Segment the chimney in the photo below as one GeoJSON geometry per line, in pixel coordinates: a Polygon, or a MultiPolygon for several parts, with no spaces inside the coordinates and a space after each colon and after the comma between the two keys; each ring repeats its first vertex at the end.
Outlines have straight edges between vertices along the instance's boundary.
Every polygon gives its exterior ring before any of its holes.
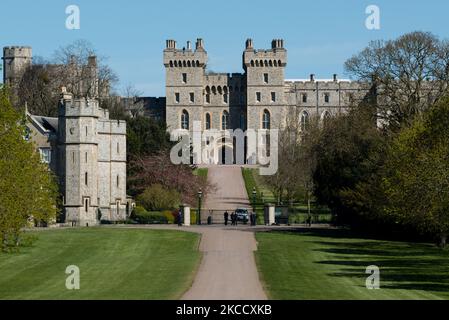
{"type": "Polygon", "coordinates": [[[314,74],[310,74],[310,81],[313,82],[315,81],[315,75],[314,74]]]}
{"type": "Polygon", "coordinates": [[[250,38],[249,37],[246,41],[246,49],[253,49],[253,40],[250,38]]]}
{"type": "Polygon", "coordinates": [[[337,76],[337,74],[333,74],[333,81],[336,82],[338,81],[337,76]]]}
{"type": "Polygon", "coordinates": [[[187,50],[191,50],[191,41],[187,41],[187,50]]]}
{"type": "Polygon", "coordinates": [[[198,38],[196,42],[196,50],[200,49],[204,49],[203,46],[203,40],[200,38],[198,38]]]}
{"type": "Polygon", "coordinates": [[[166,40],[166,48],[169,49],[176,49],[176,41],[174,40],[168,39],[170,40],[166,40]]]}
{"type": "Polygon", "coordinates": [[[97,65],[97,61],[96,56],[89,56],[88,59],[88,65],[91,66],[95,66],[97,65]]]}

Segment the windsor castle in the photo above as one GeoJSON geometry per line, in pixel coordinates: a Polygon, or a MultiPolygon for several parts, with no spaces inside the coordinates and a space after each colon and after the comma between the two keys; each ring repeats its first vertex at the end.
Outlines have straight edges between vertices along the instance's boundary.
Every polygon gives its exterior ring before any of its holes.
{"type": "MultiPolygon", "coordinates": [[[[140,101],[143,105],[143,114],[166,122],[168,131],[176,129],[188,132],[193,130],[193,122],[201,122],[201,130],[215,129],[219,130],[240,129],[264,130],[282,127],[288,117],[295,117],[303,130],[311,117],[318,117],[322,120],[346,111],[348,106],[365,98],[370,93],[370,86],[364,83],[338,79],[335,74],[329,79],[315,79],[313,74],[307,79],[285,79],[285,69],[287,65],[287,52],[282,39],[272,40],[270,49],[255,49],[252,38],[247,40],[242,58],[243,73],[213,73],[207,71],[208,56],[202,39],[197,39],[194,50],[190,41],[182,48],[178,48],[175,40],[167,40],[163,55],[163,62],[166,72],[166,98],[141,97],[140,101]]],[[[99,96],[96,58],[91,56],[84,67],[90,77],[78,84],[77,90],[85,93],[81,99],[61,87],[58,117],[48,117],[26,113],[29,136],[35,142],[42,159],[58,175],[63,201],[62,222],[77,225],[94,225],[102,221],[122,221],[129,215],[130,202],[126,195],[126,121],[110,120],[108,111],[99,107],[99,96]]],[[[3,48],[3,79],[16,95],[19,82],[24,73],[32,64],[32,48],[12,46],[3,48]]],[[[233,142],[224,141],[221,150],[211,157],[217,165],[235,163],[233,142]]],[[[245,163],[251,163],[249,156],[245,155],[245,163]]]]}

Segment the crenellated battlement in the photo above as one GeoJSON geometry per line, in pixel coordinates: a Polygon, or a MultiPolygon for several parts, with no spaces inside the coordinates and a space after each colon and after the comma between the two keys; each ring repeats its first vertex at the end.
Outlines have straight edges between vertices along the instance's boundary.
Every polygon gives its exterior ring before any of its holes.
{"type": "Polygon", "coordinates": [[[195,50],[192,50],[190,41],[187,41],[186,46],[181,49],[176,48],[176,40],[166,40],[166,49],[164,49],[164,53],[163,58],[165,67],[177,67],[181,68],[198,67],[205,67],[207,60],[207,53],[204,49],[203,39],[197,39],[195,50]]]}

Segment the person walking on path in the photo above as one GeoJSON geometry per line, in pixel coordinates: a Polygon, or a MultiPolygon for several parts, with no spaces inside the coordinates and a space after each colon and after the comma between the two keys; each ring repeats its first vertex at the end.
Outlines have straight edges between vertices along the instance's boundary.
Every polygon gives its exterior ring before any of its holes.
{"type": "Polygon", "coordinates": [[[183,220],[182,216],[182,212],[183,211],[179,210],[177,218],[178,222],[178,226],[182,226],[183,220]]]}
{"type": "Polygon", "coordinates": [[[229,215],[227,211],[225,211],[224,214],[224,223],[226,227],[228,223],[228,221],[229,215]]]}

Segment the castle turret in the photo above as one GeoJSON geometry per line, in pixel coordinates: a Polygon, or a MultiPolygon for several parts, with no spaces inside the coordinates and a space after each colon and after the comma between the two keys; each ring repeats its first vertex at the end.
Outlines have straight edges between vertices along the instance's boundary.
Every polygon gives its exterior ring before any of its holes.
{"type": "Polygon", "coordinates": [[[243,67],[246,72],[247,80],[247,124],[248,128],[257,129],[268,129],[269,126],[276,127],[280,122],[285,104],[284,91],[284,71],[287,61],[287,53],[282,39],[274,39],[271,44],[271,49],[263,49],[255,50],[251,39],[246,40],[246,47],[243,56],[243,67]]]}
{"type": "Polygon", "coordinates": [[[200,113],[194,111],[203,106],[203,84],[207,59],[207,53],[204,48],[204,43],[202,39],[197,39],[194,50],[193,51],[189,40],[183,48],[177,48],[177,44],[175,40],[167,40],[163,56],[163,62],[166,69],[166,114],[168,115],[166,120],[168,129],[177,129],[181,128],[191,130],[195,120],[201,121],[200,113]],[[183,113],[183,119],[180,118],[183,113]]]}
{"type": "Polygon", "coordinates": [[[96,125],[100,110],[98,106],[98,101],[93,99],[74,99],[71,94],[67,93],[63,87],[59,110],[59,147],[62,157],[62,164],[63,170],[60,171],[64,174],[60,178],[61,182],[62,192],[64,199],[65,221],[77,225],[94,225],[97,223],[98,201],[98,179],[97,175],[98,163],[98,143],[96,125]]]}
{"type": "Polygon", "coordinates": [[[3,83],[11,88],[13,96],[16,97],[19,84],[27,68],[31,66],[32,62],[32,48],[27,46],[9,46],[3,48],[3,83]]]}

